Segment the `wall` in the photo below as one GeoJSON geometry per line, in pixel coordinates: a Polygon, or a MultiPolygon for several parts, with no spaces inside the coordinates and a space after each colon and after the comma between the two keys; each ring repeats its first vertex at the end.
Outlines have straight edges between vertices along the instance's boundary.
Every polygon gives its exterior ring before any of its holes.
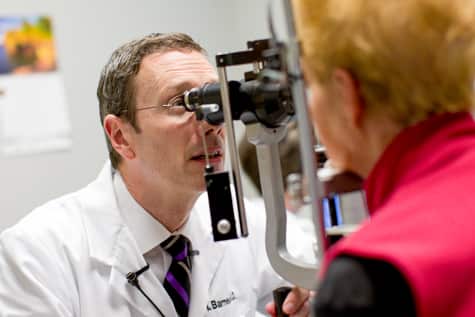
{"type": "MultiPolygon", "coordinates": [[[[98,117],[98,109],[95,92],[100,70],[110,55],[113,49],[123,42],[151,32],[183,31],[190,34],[204,46],[212,57],[218,52],[223,52],[244,49],[246,41],[267,36],[265,1],[231,1],[209,0],[194,1],[176,0],[135,1],[115,0],[87,0],[75,1],[53,0],[40,1],[30,0],[14,0],[0,3],[0,15],[8,15],[49,14],[53,19],[60,67],[64,80],[72,129],[73,147],[68,151],[20,157],[0,157],[1,176],[0,181],[0,203],[1,209],[0,230],[10,226],[36,206],[61,194],[75,190],[94,179],[107,157],[105,144],[98,117]]],[[[231,77],[239,77],[241,72],[233,72],[231,77]]]]}

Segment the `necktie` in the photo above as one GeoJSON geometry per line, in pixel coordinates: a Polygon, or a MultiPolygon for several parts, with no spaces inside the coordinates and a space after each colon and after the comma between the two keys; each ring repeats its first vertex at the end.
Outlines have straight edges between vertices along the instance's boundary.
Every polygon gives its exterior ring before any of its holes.
{"type": "Polygon", "coordinates": [[[172,262],[163,282],[165,288],[173,302],[176,310],[179,316],[184,317],[188,316],[190,296],[191,269],[192,267],[189,255],[191,244],[189,240],[183,235],[172,235],[160,244],[161,247],[172,256],[172,262]]]}

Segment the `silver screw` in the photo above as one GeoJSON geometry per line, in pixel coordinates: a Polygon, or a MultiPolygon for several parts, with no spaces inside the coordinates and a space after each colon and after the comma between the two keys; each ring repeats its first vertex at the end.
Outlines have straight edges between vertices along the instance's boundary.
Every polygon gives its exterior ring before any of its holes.
{"type": "Polygon", "coordinates": [[[231,229],[231,225],[229,221],[225,219],[223,219],[219,221],[217,225],[217,229],[219,233],[224,235],[225,234],[229,233],[229,232],[231,229]]]}

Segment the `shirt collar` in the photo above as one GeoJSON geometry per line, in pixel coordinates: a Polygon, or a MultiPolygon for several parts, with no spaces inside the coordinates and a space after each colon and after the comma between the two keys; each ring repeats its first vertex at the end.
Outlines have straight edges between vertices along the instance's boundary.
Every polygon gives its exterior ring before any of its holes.
{"type": "Polygon", "coordinates": [[[157,220],[150,215],[133,197],[128,190],[119,172],[115,171],[113,174],[113,184],[118,206],[120,213],[136,242],[140,251],[144,255],[151,251],[172,234],[182,234],[191,240],[192,246],[199,246],[209,237],[211,237],[211,225],[208,212],[209,212],[206,195],[202,195],[193,207],[187,220],[184,225],[173,233],[169,231],[157,220]]]}

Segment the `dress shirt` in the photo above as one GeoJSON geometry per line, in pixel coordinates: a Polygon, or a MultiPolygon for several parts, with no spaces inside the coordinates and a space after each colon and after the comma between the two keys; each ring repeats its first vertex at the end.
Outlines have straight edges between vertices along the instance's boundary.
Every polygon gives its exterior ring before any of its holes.
{"type": "Polygon", "coordinates": [[[189,238],[193,245],[192,235],[193,227],[190,220],[192,215],[180,229],[172,233],[167,230],[164,226],[142,207],[133,197],[128,190],[119,172],[117,170],[113,176],[113,184],[118,206],[121,214],[124,220],[136,241],[138,248],[143,255],[147,263],[149,264],[152,271],[162,283],[171,264],[172,260],[171,256],[160,247],[160,243],[167,239],[172,234],[181,234],[189,238]]]}

